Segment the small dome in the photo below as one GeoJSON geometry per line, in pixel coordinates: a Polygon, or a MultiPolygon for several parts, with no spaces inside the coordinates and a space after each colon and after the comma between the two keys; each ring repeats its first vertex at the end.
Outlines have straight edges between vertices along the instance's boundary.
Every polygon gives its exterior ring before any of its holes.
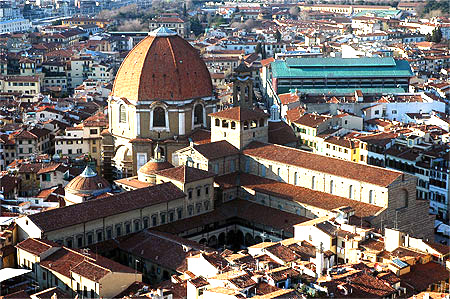
{"type": "Polygon", "coordinates": [[[95,173],[88,165],[81,174],[70,181],[65,188],[66,193],[77,194],[81,193],[84,194],[90,194],[94,195],[102,192],[99,191],[106,192],[110,190],[111,186],[107,180],[100,176],[95,173]]]}
{"type": "Polygon", "coordinates": [[[160,161],[153,159],[152,159],[142,166],[138,171],[140,173],[146,175],[151,175],[157,172],[158,171],[170,168],[173,168],[173,165],[170,163],[166,161],[160,161]]]}

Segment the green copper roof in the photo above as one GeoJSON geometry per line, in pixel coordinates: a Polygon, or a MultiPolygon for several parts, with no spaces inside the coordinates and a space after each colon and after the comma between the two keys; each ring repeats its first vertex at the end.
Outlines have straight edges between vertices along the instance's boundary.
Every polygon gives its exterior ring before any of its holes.
{"type": "Polygon", "coordinates": [[[397,77],[412,77],[413,73],[408,62],[403,60],[395,60],[391,57],[381,58],[367,58],[289,58],[285,61],[281,60],[277,60],[271,63],[273,78],[338,78],[362,78],[397,77]]]}
{"type": "MultiPolygon", "coordinates": [[[[392,94],[405,93],[405,89],[398,87],[400,88],[297,88],[297,91],[300,93],[312,95],[331,95],[336,96],[347,95],[351,95],[355,93],[355,90],[362,90],[363,95],[374,94],[392,94]]],[[[293,92],[296,89],[279,88],[279,93],[293,92]]]]}
{"type": "Polygon", "coordinates": [[[287,58],[286,63],[289,67],[293,68],[302,67],[353,67],[362,66],[366,67],[385,66],[396,66],[395,60],[391,57],[387,57],[383,58],[379,57],[364,57],[362,58],[287,58]]]}

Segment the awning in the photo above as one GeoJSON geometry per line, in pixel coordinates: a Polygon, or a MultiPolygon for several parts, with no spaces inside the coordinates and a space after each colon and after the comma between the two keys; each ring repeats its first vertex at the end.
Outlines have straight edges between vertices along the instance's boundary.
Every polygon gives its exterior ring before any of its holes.
{"type": "Polygon", "coordinates": [[[0,270],[0,282],[2,282],[10,279],[16,277],[23,275],[27,273],[31,272],[31,270],[25,269],[6,268],[5,268],[0,270]]]}

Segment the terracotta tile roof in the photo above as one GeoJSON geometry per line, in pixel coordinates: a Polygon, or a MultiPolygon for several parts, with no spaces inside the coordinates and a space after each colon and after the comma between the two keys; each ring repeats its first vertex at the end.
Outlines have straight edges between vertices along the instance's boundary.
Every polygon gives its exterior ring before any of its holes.
{"type": "Polygon", "coordinates": [[[268,115],[262,111],[258,109],[251,109],[239,107],[235,107],[213,113],[209,114],[209,116],[231,120],[240,121],[257,120],[261,118],[268,118],[268,115]]]}
{"type": "Polygon", "coordinates": [[[85,171],[73,179],[64,187],[67,192],[73,193],[90,191],[94,191],[106,189],[110,189],[110,184],[106,179],[99,175],[93,172],[92,173],[93,176],[88,176],[84,175],[85,171]]]}
{"type": "Polygon", "coordinates": [[[300,258],[300,256],[295,253],[295,252],[291,250],[286,246],[283,245],[279,243],[277,243],[273,245],[265,248],[265,252],[266,251],[270,253],[274,256],[282,260],[283,262],[288,263],[296,260],[300,258]]]}
{"type": "Polygon", "coordinates": [[[171,234],[153,230],[143,230],[143,231],[120,237],[116,239],[117,247],[126,252],[138,257],[141,257],[153,263],[174,271],[182,272],[187,270],[186,258],[193,252],[203,250],[212,250],[193,241],[191,241],[171,234]],[[154,245],[158,243],[158,247],[154,245]]]}
{"type": "Polygon", "coordinates": [[[190,138],[191,138],[194,143],[195,144],[199,145],[201,144],[210,143],[211,141],[211,131],[203,129],[196,129],[187,137],[190,138]]]}
{"type": "Polygon", "coordinates": [[[380,273],[377,275],[378,278],[387,282],[388,283],[392,286],[397,283],[401,281],[401,280],[398,276],[393,273],[389,271],[390,272],[386,272],[380,273]]]}
{"type": "Polygon", "coordinates": [[[264,59],[260,61],[262,66],[264,66],[268,65],[272,62],[276,60],[272,57],[269,58],[265,59],[264,59]]]}
{"type": "Polygon", "coordinates": [[[16,247],[23,250],[35,255],[40,255],[50,249],[54,247],[60,247],[60,245],[54,242],[47,240],[29,238],[17,244],[16,247]]]}
{"type": "Polygon", "coordinates": [[[239,150],[227,141],[225,140],[221,140],[223,141],[217,141],[212,143],[208,143],[199,145],[194,145],[194,149],[200,153],[203,156],[209,160],[212,160],[220,158],[239,154],[239,150]]]}
{"type": "Polygon", "coordinates": [[[164,170],[157,172],[157,176],[161,176],[178,181],[184,183],[188,183],[208,178],[216,176],[211,172],[183,165],[177,167],[164,170]]]}
{"type": "Polygon", "coordinates": [[[396,292],[394,288],[386,284],[383,280],[375,278],[375,277],[364,272],[360,271],[353,275],[346,276],[338,280],[341,284],[348,284],[352,290],[351,297],[362,298],[385,297],[389,296],[396,292]]]}
{"type": "Polygon", "coordinates": [[[280,289],[278,290],[267,294],[261,295],[257,295],[251,298],[256,299],[274,299],[278,298],[289,299],[298,299],[302,298],[302,296],[297,294],[295,290],[291,289],[280,289]]]}
{"type": "Polygon", "coordinates": [[[330,116],[326,116],[315,114],[309,113],[303,115],[299,118],[293,122],[297,124],[309,127],[315,128],[317,127],[328,120],[332,119],[331,118],[330,116]]]}
{"type": "Polygon", "coordinates": [[[200,276],[190,280],[191,283],[197,288],[203,287],[204,286],[209,285],[209,282],[204,278],[200,276]]]}
{"type": "Polygon", "coordinates": [[[174,234],[178,234],[185,231],[214,223],[223,221],[234,218],[244,219],[245,220],[277,229],[293,233],[293,225],[299,223],[309,220],[308,218],[287,212],[265,206],[245,200],[237,199],[225,203],[220,206],[215,208],[213,211],[189,218],[173,222],[156,228],[158,230],[174,234]]]}
{"type": "MultiPolygon", "coordinates": [[[[139,169],[138,172],[145,174],[150,175],[162,170],[166,169],[173,168],[173,165],[170,163],[166,161],[158,161],[150,160],[139,169]]],[[[123,178],[122,181],[124,180],[123,178]]]]}
{"type": "Polygon", "coordinates": [[[425,243],[433,249],[440,253],[441,254],[446,255],[450,254],[450,249],[448,245],[440,244],[441,243],[432,242],[424,240],[423,242],[425,243]]]}
{"type": "Polygon", "coordinates": [[[298,94],[294,93],[286,93],[284,94],[280,94],[278,95],[281,102],[281,104],[285,105],[289,105],[287,104],[298,102],[300,98],[299,98],[298,94]]]}
{"type": "Polygon", "coordinates": [[[101,112],[96,113],[96,114],[89,117],[83,121],[83,126],[86,127],[98,127],[107,128],[109,125],[108,117],[103,113],[101,112]]]}
{"type": "Polygon", "coordinates": [[[213,95],[211,78],[208,69],[196,50],[186,41],[177,35],[173,36],[149,36],[144,39],[128,53],[117,73],[111,95],[120,98],[124,97],[130,100],[136,101],[145,100],[183,100],[211,96],[213,95]]]}
{"type": "Polygon", "coordinates": [[[238,185],[244,188],[271,195],[288,200],[298,202],[329,211],[345,206],[352,207],[355,211],[355,215],[361,217],[367,217],[375,215],[384,208],[373,205],[330,194],[301,187],[245,173],[238,174],[233,173],[214,178],[215,181],[220,187],[225,189],[234,187],[238,185]]]}
{"type": "Polygon", "coordinates": [[[360,243],[360,246],[368,250],[380,251],[380,252],[384,250],[384,243],[385,242],[374,239],[367,239],[360,243]]]}
{"type": "Polygon", "coordinates": [[[40,262],[41,267],[54,271],[66,277],[71,277],[71,273],[75,273],[90,280],[97,282],[107,275],[113,272],[131,273],[135,273],[135,270],[103,257],[99,255],[90,253],[88,254],[84,254],[79,251],[63,247],[40,262]]]}
{"type": "Polygon", "coordinates": [[[55,230],[90,221],[149,206],[186,197],[185,194],[173,184],[169,182],[148,187],[121,193],[108,197],[84,202],[79,204],[68,206],[39,213],[28,216],[35,224],[45,232],[55,230]]]}
{"type": "Polygon", "coordinates": [[[269,121],[268,126],[269,124],[268,135],[268,142],[274,144],[284,145],[293,144],[297,143],[298,139],[295,134],[293,130],[288,124],[283,121],[269,121]]]}
{"type": "Polygon", "coordinates": [[[419,292],[427,290],[430,285],[444,281],[448,281],[449,277],[449,273],[447,269],[443,266],[437,263],[433,262],[428,262],[430,263],[422,264],[418,263],[412,266],[411,267],[411,271],[408,273],[400,276],[402,282],[406,282],[414,287],[415,292],[419,292]]]}
{"type": "Polygon", "coordinates": [[[299,272],[292,268],[288,267],[279,267],[269,271],[267,275],[272,278],[275,282],[277,282],[285,280],[289,278],[295,278],[300,276],[301,275],[299,272]]]}
{"type": "Polygon", "coordinates": [[[246,149],[243,150],[243,154],[249,156],[256,157],[272,161],[295,166],[346,178],[352,179],[380,186],[387,187],[398,178],[402,176],[401,172],[389,170],[382,168],[366,165],[324,156],[282,146],[263,143],[254,141],[248,145],[246,149]]]}
{"type": "Polygon", "coordinates": [[[26,130],[21,130],[21,131],[13,137],[16,139],[37,139],[38,137],[32,133],[26,130]]]}
{"type": "Polygon", "coordinates": [[[305,110],[304,109],[300,107],[296,107],[296,108],[291,109],[286,112],[286,119],[290,122],[294,122],[298,120],[305,112],[305,110]]]}

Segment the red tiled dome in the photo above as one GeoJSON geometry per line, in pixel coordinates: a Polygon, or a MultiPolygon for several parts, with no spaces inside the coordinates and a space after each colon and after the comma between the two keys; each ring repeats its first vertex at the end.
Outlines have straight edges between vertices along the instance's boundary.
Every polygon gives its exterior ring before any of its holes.
{"type": "Polygon", "coordinates": [[[108,181],[102,177],[98,175],[88,167],[78,176],[73,179],[66,185],[65,190],[70,193],[74,194],[81,193],[95,193],[95,191],[105,190],[109,190],[111,187],[108,181]]]}
{"type": "Polygon", "coordinates": [[[138,170],[140,174],[141,173],[146,175],[150,175],[155,173],[158,171],[170,168],[173,168],[173,165],[170,163],[166,161],[158,161],[150,160],[145,164],[138,170]]]}
{"type": "Polygon", "coordinates": [[[171,31],[163,28],[161,28],[151,33],[130,51],[120,67],[116,76],[112,92],[112,96],[123,98],[133,101],[148,100],[183,100],[202,97],[212,96],[213,92],[210,74],[204,62],[197,51],[185,40],[171,31]]]}

